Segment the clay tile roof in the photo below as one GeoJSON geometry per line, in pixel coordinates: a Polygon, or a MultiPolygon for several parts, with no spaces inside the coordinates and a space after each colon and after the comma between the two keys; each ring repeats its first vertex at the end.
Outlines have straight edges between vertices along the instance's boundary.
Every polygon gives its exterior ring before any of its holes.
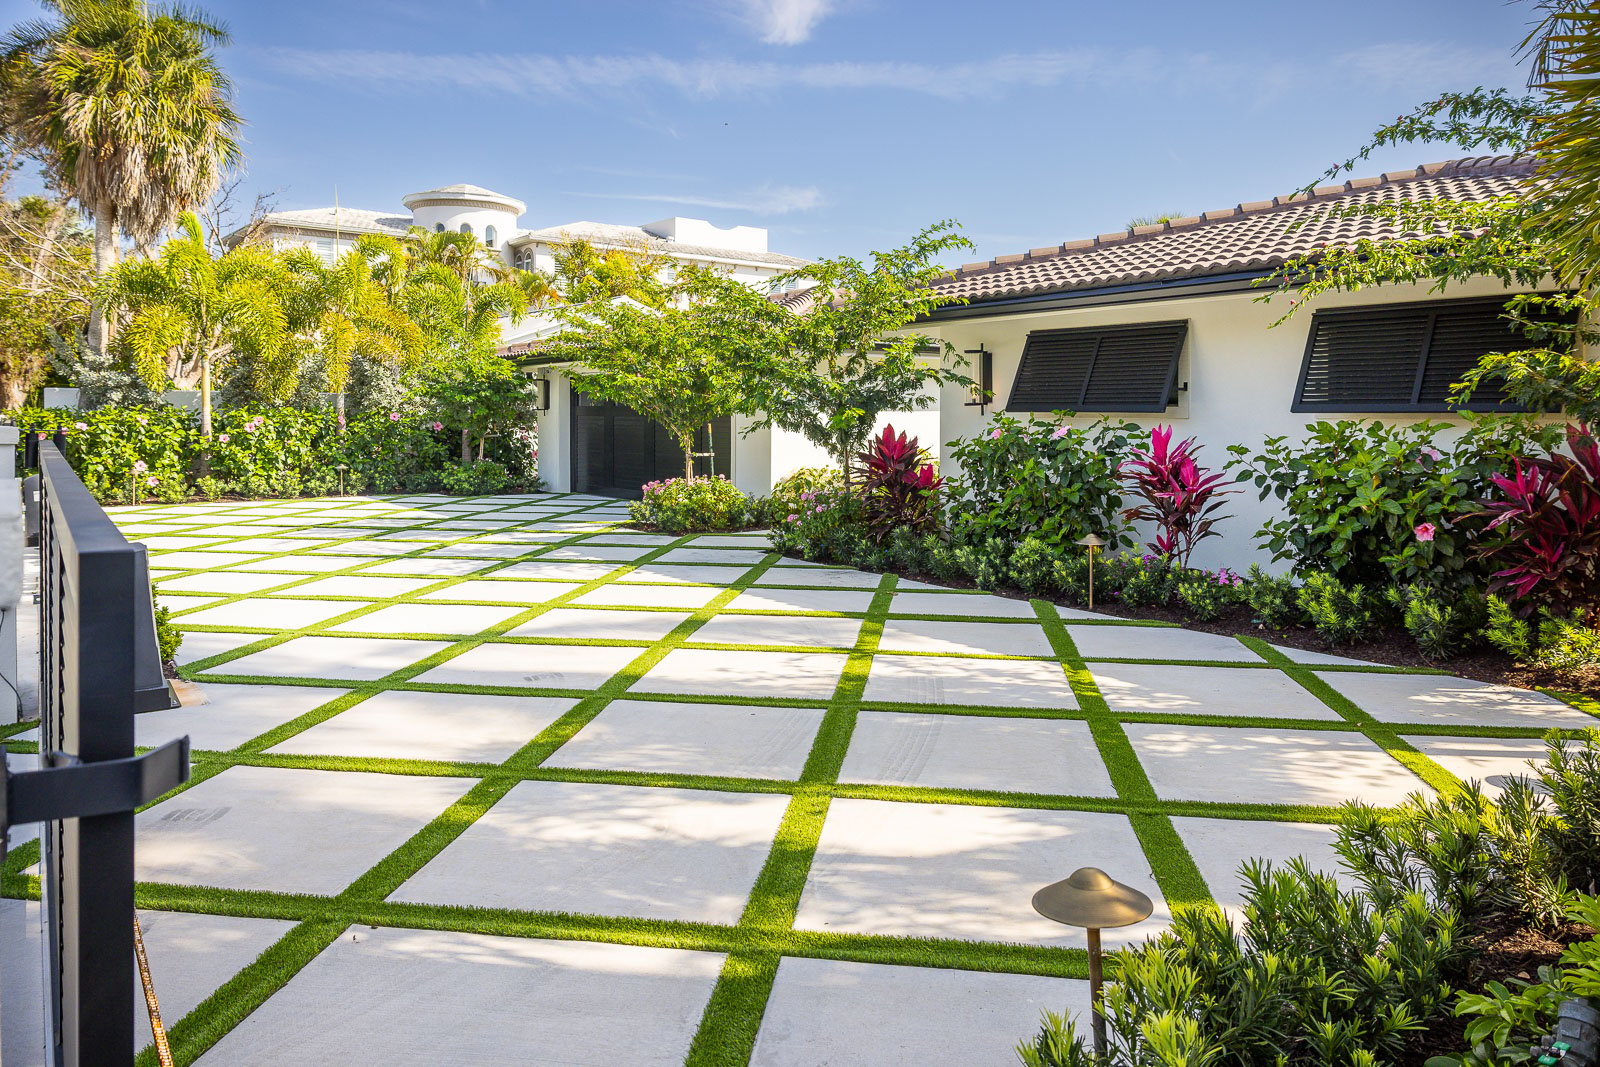
{"type": "Polygon", "coordinates": [[[1402,238],[1394,223],[1375,216],[1342,216],[1328,209],[1353,204],[1427,200],[1480,201],[1514,193],[1533,174],[1533,160],[1506,156],[1458,159],[1317,188],[1312,194],[1296,193],[1170,220],[1161,226],[1143,226],[961,267],[936,284],[939,289],[975,302],[1156,281],[1275,269],[1294,256],[1362,239],[1402,238]]]}

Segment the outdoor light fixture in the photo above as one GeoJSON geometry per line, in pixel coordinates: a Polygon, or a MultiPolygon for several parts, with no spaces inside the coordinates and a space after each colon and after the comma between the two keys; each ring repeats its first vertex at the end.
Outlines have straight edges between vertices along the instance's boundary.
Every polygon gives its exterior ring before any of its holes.
{"type": "Polygon", "coordinates": [[[540,376],[536,376],[534,371],[529,368],[521,368],[519,372],[526,378],[527,388],[532,399],[532,408],[541,411],[548,410],[550,405],[549,382],[547,378],[540,376]]]}
{"type": "Polygon", "coordinates": [[[1095,558],[1098,549],[1105,546],[1106,542],[1093,533],[1089,533],[1076,542],[1079,546],[1084,546],[1088,552],[1088,609],[1092,611],[1094,607],[1094,578],[1095,558]]]}
{"type": "Polygon", "coordinates": [[[335,468],[339,475],[339,495],[342,496],[346,495],[345,484],[345,474],[349,469],[348,465],[344,464],[338,464],[335,468]]]}
{"type": "Polygon", "coordinates": [[[1131,926],[1149,917],[1153,911],[1152,899],[1136,889],[1118,882],[1096,867],[1083,867],[1074,872],[1067,878],[1038,890],[1032,898],[1032,905],[1039,914],[1054,921],[1087,929],[1089,973],[1094,1044],[1097,1057],[1106,1056],[1106,1033],[1102,1005],[1102,955],[1100,929],[1131,926]]]}
{"type": "Polygon", "coordinates": [[[993,354],[980,343],[979,348],[964,350],[963,354],[974,358],[974,381],[969,390],[969,396],[964,406],[979,406],[981,415],[992,398],[992,360],[993,354]]]}

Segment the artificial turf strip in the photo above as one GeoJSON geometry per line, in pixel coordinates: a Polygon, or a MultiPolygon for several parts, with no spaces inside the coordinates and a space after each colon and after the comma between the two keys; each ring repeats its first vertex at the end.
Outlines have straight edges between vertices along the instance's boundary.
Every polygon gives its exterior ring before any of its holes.
{"type": "MultiPolygon", "coordinates": [[[[1319,673],[1439,673],[1355,665],[1300,664],[1243,642],[1261,661],[1098,660],[1283,671],[1342,716],[1330,721],[1112,711],[1069,636],[1079,626],[1141,625],[1127,620],[1069,620],[1034,604],[1080,707],[1074,709],[938,706],[860,700],[872,657],[939,654],[878,652],[875,645],[885,619],[1030,623],[1024,619],[894,612],[915,603],[913,594],[896,595],[897,580],[879,576],[867,612],[731,610],[726,606],[773,565],[785,584],[762,583],[756,590],[809,589],[807,568],[784,568],[782,560],[765,553],[758,563],[694,563],[701,575],[724,571],[735,577],[699,610],[627,604],[633,571],[696,538],[659,538],[633,561],[602,561],[606,573],[590,582],[559,578],[567,592],[532,606],[480,601],[506,610],[507,619],[478,635],[427,635],[452,642],[440,653],[374,681],[227,675],[225,663],[248,653],[241,647],[200,662],[207,680],[260,684],[333,686],[345,693],[224,753],[195,751],[197,778],[240,765],[478,779],[470,791],[334,898],[146,884],[137,887],[140,907],[287,919],[299,923],[269,954],[273,966],[248,968],[206,1001],[227,1004],[226,1024],[182,1025],[182,1062],[190,1062],[300,970],[318,930],[368,924],[695,949],[728,955],[690,1050],[688,1063],[718,1065],[747,1063],[782,955],[1072,977],[1084,976],[1083,952],[1059,947],[797,931],[791,926],[832,798],[843,797],[885,801],[1114,812],[1129,817],[1167,903],[1176,908],[1211,899],[1170,817],[1332,822],[1340,815],[1333,807],[1161,801],[1151,787],[1121,724],[1143,722],[1363,733],[1435,785],[1455,781],[1397,734],[1537,738],[1540,728],[1381,724],[1322,682],[1319,673]],[[788,809],[740,922],[730,926],[600,916],[408,904],[383,900],[519,782],[539,780],[791,795],[788,809]],[[896,710],[925,713],[1086,721],[1119,795],[1099,798],[837,782],[858,714],[896,710]],[[826,712],[798,781],[544,766],[544,762],[610,702],[623,694],[631,700],[819,708],[826,712]],[[384,691],[570,696],[577,704],[503,764],[279,754],[263,751],[384,691]],[[654,693],[633,688],[673,648],[824,650],[810,646],[706,645],[692,641],[695,629],[715,615],[859,617],[865,621],[832,698],[816,700],[654,693]],[[545,645],[614,644],[639,648],[641,655],[598,690],[565,690],[432,684],[414,680],[427,667],[484,642],[545,645]],[[605,587],[629,610],[683,611],[690,617],[659,642],[507,638],[505,631],[555,606],[604,609],[565,601],[605,587]]],[[[623,539],[614,531],[574,528],[573,514],[528,518],[504,530],[446,530],[449,512],[405,528],[433,540],[395,542],[399,527],[352,529],[340,545],[383,539],[387,551],[336,570],[304,574],[260,592],[204,596],[207,607],[258,598],[350,601],[351,612],[296,631],[270,631],[263,637],[362,636],[324,627],[396,603],[454,603],[445,596],[417,596],[483,578],[530,590],[545,579],[494,575],[513,563],[543,558],[554,549],[623,539]],[[467,556],[483,564],[462,575],[423,575],[430,583],[394,597],[344,597],[295,592],[320,578],[364,573],[381,562],[438,556],[446,546],[517,534],[548,536],[514,558],[467,556]]],[[[38,856],[31,844],[6,864],[5,895],[37,895],[37,881],[19,873],[38,856]]],[[[240,561],[333,555],[326,541],[313,550],[240,555],[240,561]]],[[[457,518],[528,506],[522,499],[457,518]]],[[[236,539],[283,536],[266,526],[236,539]]],[[[963,658],[1040,660],[1036,657],[959,655],[963,658]]],[[[306,516],[306,523],[331,524],[329,516],[306,516]]],[[[373,634],[391,640],[423,635],[373,634]]],[[[196,516],[214,524],[228,517],[196,516]]]]}

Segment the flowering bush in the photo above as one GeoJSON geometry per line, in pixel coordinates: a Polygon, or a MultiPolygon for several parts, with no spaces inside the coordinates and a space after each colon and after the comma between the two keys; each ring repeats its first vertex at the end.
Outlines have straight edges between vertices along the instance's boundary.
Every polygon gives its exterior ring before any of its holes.
{"type": "Polygon", "coordinates": [[[932,532],[937,526],[938,493],[944,483],[937,475],[933,464],[926,461],[915,437],[908,438],[904,432],[896,434],[892,425],[888,425],[871,443],[870,450],[856,455],[861,468],[859,491],[862,500],[864,521],[873,540],[882,543],[894,529],[904,528],[919,533],[932,532]]]}
{"type": "Polygon", "coordinates": [[[1515,460],[1510,474],[1496,474],[1480,513],[1492,517],[1478,555],[1494,568],[1490,592],[1505,594],[1523,616],[1540,607],[1556,614],[1600,608],[1600,449],[1589,427],[1567,426],[1567,453],[1515,460]]]}
{"type": "Polygon", "coordinates": [[[836,491],[843,489],[843,476],[839,468],[800,468],[781,479],[775,484],[770,495],[760,502],[761,521],[770,525],[775,525],[784,521],[788,515],[799,513],[802,494],[823,490],[836,491]]]}
{"type": "Polygon", "coordinates": [[[1152,430],[1150,449],[1133,448],[1132,457],[1119,467],[1119,477],[1129,493],[1144,502],[1121,512],[1124,520],[1153,522],[1158,532],[1148,546],[1153,552],[1171,557],[1181,567],[1186,567],[1197,541],[1216,535],[1215,524],[1225,517],[1213,514],[1222,506],[1222,497],[1238,490],[1222,488],[1226,475],[1203,470],[1194,459],[1199,450],[1192,437],[1172,445],[1173,428],[1161,426],[1152,430]]]}
{"type": "Polygon", "coordinates": [[[946,515],[954,535],[993,536],[1014,544],[1033,533],[1055,547],[1071,545],[1087,533],[1098,534],[1114,548],[1129,544],[1119,514],[1123,501],[1117,473],[1137,427],[1132,423],[1101,420],[1083,428],[1030,418],[1026,423],[1000,415],[988,432],[957,442],[952,452],[962,471],[951,485],[946,515]]]}
{"type": "Polygon", "coordinates": [[[687,479],[678,478],[652,482],[643,486],[643,499],[630,505],[630,517],[635,523],[673,533],[737,529],[748,525],[752,520],[755,502],[722,476],[687,479]]]}
{"type": "Polygon", "coordinates": [[[1308,427],[1305,441],[1269,437],[1258,452],[1237,444],[1228,465],[1241,481],[1252,481],[1263,500],[1273,496],[1283,503],[1284,516],[1265,523],[1255,536],[1280,560],[1291,560],[1298,576],[1323,571],[1345,583],[1378,586],[1419,584],[1448,593],[1481,586],[1488,572],[1471,550],[1483,522],[1466,517],[1491,488],[1493,476],[1510,467],[1517,457],[1550,449],[1559,431],[1519,418],[1480,415],[1454,444],[1441,444],[1438,436],[1449,427],[1435,422],[1396,427],[1375,421],[1318,422],[1308,427]]]}
{"type": "Polygon", "coordinates": [[[831,559],[851,564],[860,554],[860,546],[868,542],[862,523],[862,507],[858,497],[841,488],[802,491],[798,498],[796,510],[775,519],[769,532],[769,540],[774,549],[781,552],[795,552],[809,560],[831,559]]]}

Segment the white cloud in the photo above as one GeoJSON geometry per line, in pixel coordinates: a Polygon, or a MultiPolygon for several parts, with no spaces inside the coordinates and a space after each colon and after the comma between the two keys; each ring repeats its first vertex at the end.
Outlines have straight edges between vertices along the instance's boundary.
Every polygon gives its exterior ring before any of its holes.
{"type": "Polygon", "coordinates": [[[833,0],[731,0],[730,6],[738,17],[758,34],[762,41],[771,44],[792,45],[802,43],[808,39],[816,25],[833,11],[835,6],[833,0]]]}
{"type": "MultiPolygon", "coordinates": [[[[1515,82],[1515,71],[1505,54],[1445,44],[1384,43],[1314,62],[1264,64],[1259,58],[1141,49],[1084,48],[1016,53],[946,64],[881,60],[798,63],[720,59],[673,59],[659,54],[570,56],[512,53],[437,54],[366,50],[275,49],[266,53],[268,61],[293,76],[320,82],[348,81],[387,92],[445,89],[477,91],[512,97],[551,97],[580,100],[602,95],[667,89],[688,97],[705,99],[800,90],[897,91],[951,100],[1001,98],[1017,88],[1073,87],[1125,91],[1154,88],[1188,92],[1225,87],[1257,94],[1307,84],[1371,84],[1419,92],[1482,83],[1515,82]]],[[[804,7],[801,0],[772,0],[766,5],[804,7]]]]}
{"type": "Polygon", "coordinates": [[[599,199],[651,202],[740,211],[769,215],[781,215],[799,211],[809,211],[826,203],[819,188],[812,186],[767,186],[744,195],[731,198],[715,198],[661,194],[612,194],[589,192],[572,192],[567,195],[599,199]]]}
{"type": "Polygon", "coordinates": [[[587,57],[497,53],[461,54],[425,54],[393,51],[276,49],[267,58],[290,75],[320,82],[351,81],[388,91],[445,88],[475,90],[511,96],[580,98],[600,93],[664,87],[692,97],[707,98],[797,89],[830,90],[888,89],[954,99],[998,96],[1017,85],[1040,86],[1126,77],[1126,56],[1089,50],[1002,55],[989,59],[946,65],[886,61],[868,62],[787,63],[726,60],[675,60],[655,54],[587,57]]]}

